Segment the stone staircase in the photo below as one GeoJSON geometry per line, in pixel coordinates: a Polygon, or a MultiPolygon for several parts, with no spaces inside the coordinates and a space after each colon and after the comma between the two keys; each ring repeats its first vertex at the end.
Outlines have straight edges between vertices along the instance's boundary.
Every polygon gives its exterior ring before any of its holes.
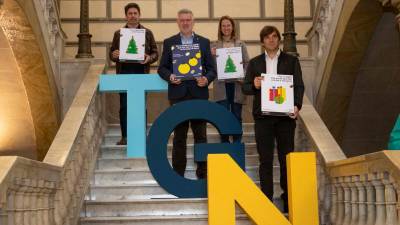
{"type": "MultiPolygon", "coordinates": [[[[120,139],[119,125],[110,124],[106,134],[97,161],[97,165],[82,209],[80,225],[111,225],[122,224],[149,225],[158,224],[171,225],[182,224],[193,225],[208,224],[208,212],[207,199],[180,199],[164,191],[153,178],[145,159],[126,158],[126,146],[118,146],[114,144],[120,139]]],[[[258,186],[259,185],[258,166],[258,156],[255,143],[252,123],[244,123],[243,128],[244,134],[243,138],[246,148],[246,172],[258,186]]],[[[193,136],[189,130],[188,141],[188,163],[185,178],[195,179],[195,167],[193,159],[193,136]]],[[[275,203],[281,209],[279,178],[279,167],[277,163],[277,157],[275,157],[274,175],[275,203]]],[[[253,224],[241,209],[237,207],[236,218],[238,224],[253,224]]],[[[207,128],[208,134],[208,143],[219,142],[219,135],[214,127],[210,126],[207,128]]],[[[172,137],[168,145],[168,157],[171,162],[172,137]]]]}

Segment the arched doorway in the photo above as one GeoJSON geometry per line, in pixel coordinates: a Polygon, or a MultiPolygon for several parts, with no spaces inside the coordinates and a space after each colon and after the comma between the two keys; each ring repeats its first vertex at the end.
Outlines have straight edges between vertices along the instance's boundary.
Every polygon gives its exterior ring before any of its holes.
{"type": "Polygon", "coordinates": [[[345,26],[345,31],[341,37],[341,40],[333,59],[332,69],[323,81],[317,98],[318,106],[321,116],[335,138],[348,156],[364,154],[385,149],[391,128],[400,110],[400,79],[399,63],[400,59],[400,36],[395,18],[395,13],[383,8],[377,0],[362,0],[354,4],[355,1],[349,1],[355,5],[348,20],[339,25],[345,26]]]}

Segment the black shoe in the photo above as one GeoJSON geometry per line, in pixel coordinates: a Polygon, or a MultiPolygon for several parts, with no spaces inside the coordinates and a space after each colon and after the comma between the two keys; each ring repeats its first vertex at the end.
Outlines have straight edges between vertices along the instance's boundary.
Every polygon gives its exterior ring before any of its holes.
{"type": "Polygon", "coordinates": [[[286,196],[283,192],[281,195],[281,199],[283,203],[283,213],[288,213],[289,209],[288,211],[288,201],[287,194],[286,196]]]}
{"type": "Polygon", "coordinates": [[[286,214],[289,212],[288,208],[288,204],[284,202],[283,207],[283,213],[287,213],[286,214]]]}
{"type": "Polygon", "coordinates": [[[204,162],[198,162],[197,164],[196,175],[198,179],[206,179],[207,177],[207,164],[204,162]]]}
{"type": "Polygon", "coordinates": [[[123,136],[120,140],[120,141],[117,142],[116,145],[127,145],[127,139],[124,137],[123,136]]]}
{"type": "Polygon", "coordinates": [[[196,175],[198,179],[207,179],[207,171],[203,169],[199,169],[199,167],[196,171],[196,175]]]}

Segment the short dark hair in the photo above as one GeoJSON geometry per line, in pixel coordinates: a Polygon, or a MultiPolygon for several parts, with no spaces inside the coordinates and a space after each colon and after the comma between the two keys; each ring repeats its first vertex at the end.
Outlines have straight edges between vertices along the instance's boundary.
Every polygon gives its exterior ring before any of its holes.
{"type": "Polygon", "coordinates": [[[221,27],[222,23],[223,20],[227,20],[231,22],[232,28],[231,39],[236,39],[236,28],[234,20],[229,16],[225,15],[227,16],[222,16],[219,21],[218,34],[218,40],[223,40],[223,35],[221,27]]]}
{"type": "Polygon", "coordinates": [[[127,15],[128,10],[131,8],[136,8],[138,11],[140,15],[140,8],[138,4],[136,3],[129,3],[125,6],[124,11],[125,9],[125,15],[127,15]]]}
{"type": "Polygon", "coordinates": [[[274,32],[278,35],[279,41],[281,41],[281,35],[278,29],[274,26],[264,26],[260,32],[260,42],[264,43],[263,42],[265,37],[266,37],[274,32]]]}

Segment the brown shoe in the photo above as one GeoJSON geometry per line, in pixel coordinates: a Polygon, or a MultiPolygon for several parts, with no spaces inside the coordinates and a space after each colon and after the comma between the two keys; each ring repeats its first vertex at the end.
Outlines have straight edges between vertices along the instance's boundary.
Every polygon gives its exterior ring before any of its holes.
{"type": "Polygon", "coordinates": [[[127,139],[124,137],[123,136],[120,140],[120,141],[117,142],[116,145],[127,145],[127,139]]]}

